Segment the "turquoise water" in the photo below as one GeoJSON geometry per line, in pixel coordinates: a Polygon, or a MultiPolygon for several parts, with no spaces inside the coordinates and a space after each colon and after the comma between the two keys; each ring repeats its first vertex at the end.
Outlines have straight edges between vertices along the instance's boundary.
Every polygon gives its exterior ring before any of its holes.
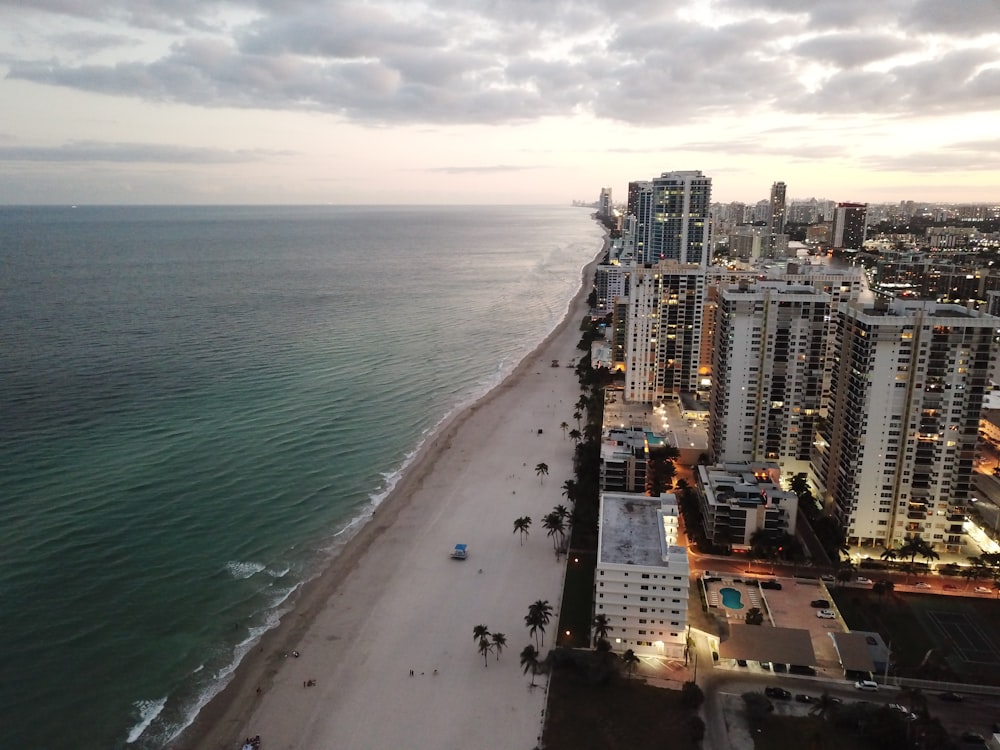
{"type": "Polygon", "coordinates": [[[727,608],[735,610],[743,609],[744,605],[741,599],[741,591],[727,587],[720,589],[720,593],[723,605],[727,608]]]}
{"type": "Polygon", "coordinates": [[[600,250],[601,230],[581,209],[502,207],[0,208],[0,518],[0,729],[0,748],[159,748],[218,690],[261,633],[275,624],[296,588],[337,550],[350,528],[368,518],[422,440],[447,414],[496,384],[559,321],[579,283],[579,270],[600,250]]]}

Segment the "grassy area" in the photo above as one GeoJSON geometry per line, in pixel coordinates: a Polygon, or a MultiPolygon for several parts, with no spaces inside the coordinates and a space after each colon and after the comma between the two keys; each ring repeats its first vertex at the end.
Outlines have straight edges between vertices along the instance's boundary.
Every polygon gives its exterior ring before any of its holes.
{"type": "Polygon", "coordinates": [[[789,748],[799,748],[811,750],[871,750],[871,744],[864,739],[848,732],[835,730],[830,722],[814,716],[777,716],[771,715],[760,724],[760,732],[754,734],[754,750],[789,750],[789,748]]]}
{"type": "Polygon", "coordinates": [[[562,669],[552,673],[545,733],[545,750],[661,750],[668,747],[672,750],[697,750],[698,746],[693,740],[687,723],[696,712],[681,705],[680,691],[651,687],[635,679],[616,678],[603,685],[591,684],[582,670],[562,669]]]}
{"type": "Polygon", "coordinates": [[[849,628],[855,630],[879,632],[887,643],[891,642],[897,675],[927,679],[951,680],[987,684],[1000,684],[1000,669],[986,668],[982,662],[964,662],[948,640],[929,624],[932,616],[960,616],[1000,648],[1000,602],[991,599],[895,593],[881,597],[869,590],[839,588],[831,589],[831,593],[849,628]]]}
{"type": "Polygon", "coordinates": [[[579,552],[571,549],[567,562],[566,574],[557,632],[559,645],[571,647],[588,647],[592,615],[594,576],[597,557],[596,552],[579,552]],[[564,635],[569,630],[570,636],[564,635]]]}

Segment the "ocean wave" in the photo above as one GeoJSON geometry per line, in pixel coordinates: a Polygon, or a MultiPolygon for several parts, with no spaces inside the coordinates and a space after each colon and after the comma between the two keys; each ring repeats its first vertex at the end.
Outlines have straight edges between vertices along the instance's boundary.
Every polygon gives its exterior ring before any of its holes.
{"type": "Polygon", "coordinates": [[[236,579],[246,579],[266,569],[265,565],[253,562],[230,561],[226,563],[226,570],[236,579]]]}
{"type": "Polygon", "coordinates": [[[139,721],[129,730],[126,743],[131,744],[137,741],[143,733],[157,717],[163,709],[168,699],[164,697],[154,701],[146,700],[138,701],[133,704],[139,715],[139,721]]]}

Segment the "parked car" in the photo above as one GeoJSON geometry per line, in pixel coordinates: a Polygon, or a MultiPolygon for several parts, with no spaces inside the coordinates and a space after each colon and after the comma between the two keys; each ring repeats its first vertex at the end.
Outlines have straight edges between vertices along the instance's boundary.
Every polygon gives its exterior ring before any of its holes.
{"type": "Polygon", "coordinates": [[[944,584],[943,589],[945,590],[954,591],[952,590],[957,590],[957,586],[953,584],[944,584]]]}
{"type": "Polygon", "coordinates": [[[921,581],[922,582],[917,582],[914,586],[916,587],[914,588],[925,589],[931,589],[932,587],[931,585],[925,582],[921,581]]]}
{"type": "Polygon", "coordinates": [[[950,691],[939,694],[939,696],[942,700],[950,702],[962,702],[964,697],[959,694],[950,691]]]}
{"type": "Polygon", "coordinates": [[[765,688],[765,695],[769,697],[784,700],[788,700],[792,697],[790,692],[782,688],[774,686],[769,686],[765,688]]]}
{"type": "Polygon", "coordinates": [[[778,662],[772,664],[773,671],[776,673],[787,673],[787,665],[784,663],[776,663],[778,662]]]}
{"type": "Polygon", "coordinates": [[[916,714],[911,712],[901,704],[893,703],[888,704],[888,708],[901,714],[908,721],[913,721],[918,718],[916,714]]]}
{"type": "Polygon", "coordinates": [[[989,588],[981,586],[978,586],[973,590],[977,593],[992,593],[992,590],[989,588]]]}
{"type": "Polygon", "coordinates": [[[819,701],[816,697],[806,694],[795,694],[795,701],[808,704],[816,703],[819,701]]]}
{"type": "Polygon", "coordinates": [[[816,676],[816,671],[812,666],[794,665],[789,665],[789,672],[792,674],[812,676],[816,676]]]}
{"type": "Polygon", "coordinates": [[[827,609],[820,609],[816,614],[817,617],[821,619],[836,619],[836,614],[833,610],[827,609]]]}
{"type": "Polygon", "coordinates": [[[736,662],[738,666],[743,667],[747,667],[747,661],[744,659],[737,659],[736,662]]]}
{"type": "Polygon", "coordinates": [[[879,688],[878,683],[872,680],[859,680],[855,682],[855,688],[859,690],[870,691],[877,691],[879,688]]]}
{"type": "Polygon", "coordinates": [[[866,577],[860,576],[859,576],[854,579],[858,583],[864,584],[868,584],[872,583],[872,580],[866,577]]]}
{"type": "Polygon", "coordinates": [[[762,589],[777,590],[782,590],[782,584],[776,580],[764,580],[760,582],[760,586],[762,589]]]}
{"type": "Polygon", "coordinates": [[[828,583],[835,582],[835,577],[830,574],[825,574],[820,576],[821,580],[828,583]]]}
{"type": "Polygon", "coordinates": [[[966,744],[975,745],[986,745],[985,740],[983,736],[979,734],[971,732],[966,732],[961,735],[962,742],[966,744]]]}
{"type": "Polygon", "coordinates": [[[826,609],[830,607],[830,602],[825,599],[816,599],[811,602],[811,606],[814,608],[819,608],[826,609]]]}

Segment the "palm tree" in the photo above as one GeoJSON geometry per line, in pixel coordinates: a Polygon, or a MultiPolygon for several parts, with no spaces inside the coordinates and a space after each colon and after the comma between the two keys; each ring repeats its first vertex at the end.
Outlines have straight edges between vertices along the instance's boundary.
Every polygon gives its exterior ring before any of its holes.
{"type": "Polygon", "coordinates": [[[626,672],[629,679],[640,661],[632,649],[627,649],[622,656],[622,660],[625,666],[626,672]]]}
{"type": "Polygon", "coordinates": [[[898,557],[898,551],[891,547],[886,549],[881,553],[880,558],[885,561],[894,562],[898,557]]]}
{"type": "Polygon", "coordinates": [[[492,633],[491,638],[493,647],[496,652],[496,657],[498,662],[501,653],[506,644],[506,638],[504,633],[492,633]]]}
{"type": "Polygon", "coordinates": [[[576,481],[572,479],[564,480],[562,487],[562,495],[566,497],[568,501],[575,503],[578,493],[578,489],[576,481]]]}
{"type": "Polygon", "coordinates": [[[578,430],[581,425],[581,420],[583,415],[580,410],[576,410],[573,415],[573,416],[577,422],[578,430]]]}
{"type": "Polygon", "coordinates": [[[558,556],[559,548],[557,542],[557,537],[560,542],[563,537],[565,529],[565,523],[558,513],[553,511],[543,518],[543,527],[547,529],[547,535],[553,538],[554,547],[558,556]]]}
{"type": "Polygon", "coordinates": [[[538,652],[533,645],[527,645],[520,654],[520,662],[524,673],[531,672],[531,687],[535,687],[534,676],[539,664],[538,657],[538,652]]]}
{"type": "Polygon", "coordinates": [[[485,624],[481,624],[474,627],[474,640],[479,641],[483,639],[488,637],[490,633],[487,626],[485,624]]]}
{"type": "Polygon", "coordinates": [[[548,475],[549,468],[546,463],[542,462],[536,465],[535,470],[536,474],[540,477],[540,483],[543,483],[544,476],[548,475]]]}
{"type": "Polygon", "coordinates": [[[563,431],[564,435],[564,439],[565,439],[569,425],[567,422],[564,421],[560,423],[560,429],[563,431]]]}
{"type": "Polygon", "coordinates": [[[579,442],[583,436],[581,432],[577,429],[574,429],[569,432],[569,437],[576,442],[579,442]]]}
{"type": "Polygon", "coordinates": [[[902,703],[908,707],[910,711],[919,715],[925,713],[927,709],[927,698],[919,687],[904,687],[900,689],[899,696],[902,703]]]}
{"type": "Polygon", "coordinates": [[[544,638],[545,628],[551,620],[552,608],[547,600],[538,600],[529,606],[529,613],[525,617],[525,623],[529,628],[530,635],[535,638],[539,648],[544,642],[544,638]]]}
{"type": "Polygon", "coordinates": [[[745,621],[747,625],[762,625],[764,621],[764,615],[761,609],[756,607],[752,607],[747,612],[745,616],[745,621]]]}
{"type": "Polygon", "coordinates": [[[809,709],[809,715],[818,716],[823,719],[828,718],[836,711],[836,708],[839,704],[839,700],[830,695],[828,692],[824,691],[816,703],[809,709]]]}
{"type": "Polygon", "coordinates": [[[515,519],[514,524],[514,529],[513,533],[520,533],[520,540],[522,547],[524,538],[529,534],[529,530],[532,520],[528,515],[515,519]]]}
{"type": "Polygon", "coordinates": [[[940,560],[940,555],[934,550],[930,544],[926,544],[924,548],[920,551],[920,555],[925,561],[929,563],[933,560],[940,560]]]}
{"type": "Polygon", "coordinates": [[[595,642],[606,639],[608,634],[612,629],[605,614],[599,614],[594,617],[592,622],[594,633],[595,642]]]}
{"type": "Polygon", "coordinates": [[[589,400],[586,395],[581,395],[575,405],[577,409],[581,412],[589,407],[589,400]]]}
{"type": "Polygon", "coordinates": [[[484,637],[478,641],[478,651],[484,656],[484,666],[488,668],[488,655],[492,648],[491,644],[488,638],[484,637]]]}

